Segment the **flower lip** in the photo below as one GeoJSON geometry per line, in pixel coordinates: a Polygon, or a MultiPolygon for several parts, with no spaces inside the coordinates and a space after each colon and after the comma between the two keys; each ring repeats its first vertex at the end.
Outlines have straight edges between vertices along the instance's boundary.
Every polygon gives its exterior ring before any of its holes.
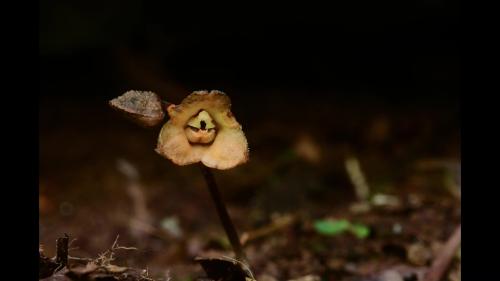
{"type": "Polygon", "coordinates": [[[185,131],[188,141],[192,144],[207,144],[212,143],[216,136],[217,132],[216,127],[213,120],[208,112],[202,109],[197,115],[192,117],[189,121],[186,126],[185,131]]]}
{"type": "Polygon", "coordinates": [[[230,100],[222,91],[195,91],[184,99],[179,105],[172,105],[167,108],[170,119],[163,127],[160,133],[156,150],[159,154],[171,160],[177,165],[186,165],[201,162],[206,166],[219,169],[229,169],[243,163],[248,160],[248,143],[240,125],[236,120],[230,110],[230,100]]]}
{"type": "Polygon", "coordinates": [[[215,129],[216,127],[212,118],[209,113],[205,110],[200,110],[198,114],[197,115],[192,117],[187,124],[187,126],[203,130],[215,129]]]}

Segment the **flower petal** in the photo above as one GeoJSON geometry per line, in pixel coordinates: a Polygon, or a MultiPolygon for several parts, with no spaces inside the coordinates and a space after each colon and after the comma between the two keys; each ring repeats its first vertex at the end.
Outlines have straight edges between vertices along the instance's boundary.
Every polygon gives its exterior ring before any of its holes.
{"type": "Polygon", "coordinates": [[[169,108],[168,112],[172,121],[177,125],[183,126],[188,123],[189,119],[195,115],[201,110],[205,110],[218,122],[214,115],[220,112],[225,112],[229,110],[230,106],[230,100],[224,93],[217,91],[195,91],[185,98],[179,105],[169,108]]]}
{"type": "Polygon", "coordinates": [[[196,145],[194,146],[189,143],[182,127],[173,124],[169,120],[162,128],[158,140],[157,148],[154,150],[159,154],[169,159],[177,165],[187,165],[199,162],[209,147],[205,145],[196,145]]]}
{"type": "Polygon", "coordinates": [[[200,162],[209,167],[219,169],[229,169],[248,161],[248,143],[240,125],[233,116],[230,110],[230,100],[228,96],[222,92],[213,90],[214,91],[195,91],[183,100],[180,105],[172,106],[168,107],[168,112],[170,119],[163,127],[158,140],[158,144],[156,150],[159,154],[169,159],[179,165],[186,165],[200,162]],[[194,144],[190,143],[186,135],[185,128],[190,119],[201,111],[204,110],[214,119],[216,133],[215,140],[210,144],[194,144]]]}
{"type": "Polygon", "coordinates": [[[240,164],[242,164],[248,161],[248,144],[245,136],[240,126],[239,128],[224,128],[219,131],[213,143],[205,153],[201,160],[203,164],[209,167],[223,170],[232,168],[240,164]]]}

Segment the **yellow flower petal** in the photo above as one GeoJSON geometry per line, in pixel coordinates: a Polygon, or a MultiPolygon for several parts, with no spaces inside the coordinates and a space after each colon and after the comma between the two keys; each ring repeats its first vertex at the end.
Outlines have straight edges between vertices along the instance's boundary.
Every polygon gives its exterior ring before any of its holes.
{"type": "Polygon", "coordinates": [[[199,162],[208,148],[208,146],[198,145],[194,146],[189,143],[182,127],[176,126],[169,121],[163,126],[158,139],[157,147],[155,151],[178,165],[187,165],[199,162]]]}
{"type": "Polygon", "coordinates": [[[248,158],[248,146],[246,138],[240,126],[239,128],[224,128],[218,132],[213,144],[209,148],[207,152],[205,152],[201,160],[203,164],[209,167],[223,170],[232,168],[240,164],[247,162],[248,158]]]}
{"type": "Polygon", "coordinates": [[[239,123],[235,119],[230,110],[230,100],[223,92],[217,91],[195,91],[183,100],[180,105],[172,106],[168,107],[168,112],[170,119],[163,127],[160,133],[156,150],[161,155],[169,159],[179,165],[186,165],[200,162],[209,167],[219,169],[229,169],[246,162],[248,159],[248,146],[246,138],[239,123]],[[215,125],[215,138],[211,144],[206,143],[213,138],[204,135],[200,136],[205,132],[195,133],[186,130],[189,122],[195,119],[204,118],[208,120],[206,115],[212,118],[215,125]],[[200,140],[200,143],[190,143],[188,139],[188,134],[191,140],[200,140]],[[200,111],[204,114],[202,117],[200,111]]]}

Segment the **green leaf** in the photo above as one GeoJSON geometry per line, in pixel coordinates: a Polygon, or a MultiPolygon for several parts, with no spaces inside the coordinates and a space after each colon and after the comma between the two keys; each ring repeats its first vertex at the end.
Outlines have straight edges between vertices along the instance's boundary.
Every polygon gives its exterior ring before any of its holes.
{"type": "Polygon", "coordinates": [[[350,228],[350,222],[344,219],[340,220],[326,219],[328,220],[319,220],[315,221],[314,226],[315,230],[320,234],[329,236],[333,236],[337,235],[346,231],[350,228]]]}
{"type": "Polygon", "coordinates": [[[362,224],[352,224],[349,230],[358,238],[361,239],[367,238],[369,236],[370,232],[370,228],[362,224]]]}

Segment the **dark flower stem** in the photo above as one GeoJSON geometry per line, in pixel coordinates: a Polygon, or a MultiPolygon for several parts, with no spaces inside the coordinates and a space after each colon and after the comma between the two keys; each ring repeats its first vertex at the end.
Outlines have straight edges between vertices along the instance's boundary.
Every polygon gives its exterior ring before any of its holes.
{"type": "Polygon", "coordinates": [[[209,168],[200,163],[200,167],[210,192],[212,198],[216,208],[218,214],[227,236],[230,242],[238,260],[246,261],[246,257],[243,251],[243,248],[240,242],[238,235],[234,226],[230,218],[225,205],[220,195],[214,176],[209,168]]]}

